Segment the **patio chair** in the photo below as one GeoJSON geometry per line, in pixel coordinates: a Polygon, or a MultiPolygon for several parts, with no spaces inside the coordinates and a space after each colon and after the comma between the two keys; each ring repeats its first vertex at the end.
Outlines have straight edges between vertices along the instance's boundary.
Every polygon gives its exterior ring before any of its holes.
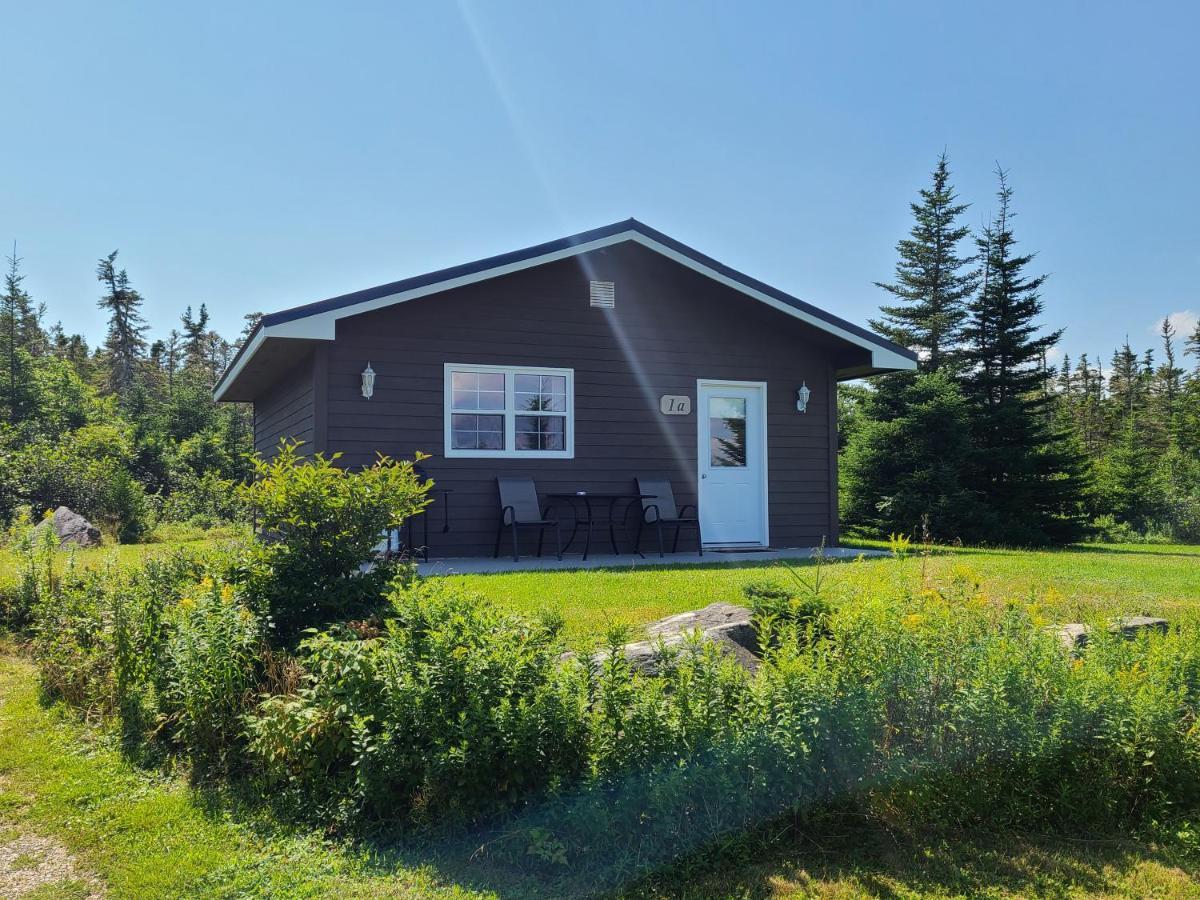
{"type": "Polygon", "coordinates": [[[497,477],[501,509],[501,516],[495,542],[494,557],[498,557],[504,529],[509,528],[511,532],[514,561],[519,561],[518,528],[538,528],[537,556],[542,557],[545,529],[554,528],[558,560],[562,560],[562,549],[561,532],[557,518],[550,518],[551,507],[540,509],[534,481],[527,476],[497,477]]]}
{"type": "Polygon", "coordinates": [[[672,542],[672,553],[677,552],[681,529],[686,527],[695,528],[698,554],[703,556],[703,548],[700,524],[695,506],[689,503],[677,508],[670,479],[662,476],[638,476],[636,480],[638,493],[649,496],[642,499],[642,516],[639,520],[634,549],[639,551],[644,528],[648,525],[653,525],[657,534],[660,556],[664,557],[663,526],[674,526],[675,530],[672,542]]]}

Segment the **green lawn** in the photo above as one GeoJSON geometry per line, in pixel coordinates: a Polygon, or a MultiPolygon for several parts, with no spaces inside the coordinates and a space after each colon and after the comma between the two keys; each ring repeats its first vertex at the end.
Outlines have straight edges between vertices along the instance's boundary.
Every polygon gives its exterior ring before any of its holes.
{"type": "MultiPolygon", "coordinates": [[[[923,575],[935,579],[966,568],[978,575],[985,593],[994,599],[1037,600],[1051,618],[1066,621],[1089,618],[1099,612],[1169,614],[1173,608],[1200,600],[1200,546],[1162,545],[1083,545],[1055,551],[958,549],[924,557],[915,553],[904,559],[870,557],[826,564],[831,596],[844,600],[893,582],[917,589],[923,575]]],[[[488,575],[448,576],[448,580],[525,611],[551,607],[562,613],[574,638],[594,632],[611,622],[638,624],[719,601],[742,602],[742,585],[757,578],[788,580],[792,577],[779,563],[717,562],[676,567],[641,564],[637,567],[549,572],[526,572],[488,575]]],[[[803,577],[812,577],[812,562],[792,563],[793,570],[803,577]]]]}

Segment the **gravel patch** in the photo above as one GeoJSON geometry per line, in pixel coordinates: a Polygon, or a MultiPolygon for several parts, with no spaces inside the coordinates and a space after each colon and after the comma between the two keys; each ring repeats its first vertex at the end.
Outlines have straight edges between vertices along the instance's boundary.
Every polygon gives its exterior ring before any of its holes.
{"type": "Polygon", "coordinates": [[[55,841],[35,835],[22,835],[14,839],[0,842],[0,897],[19,898],[43,888],[43,896],[51,896],[44,891],[53,891],[53,886],[69,882],[86,884],[88,888],[87,898],[102,898],[104,893],[98,881],[92,876],[81,871],[74,858],[67,849],[55,841]]]}

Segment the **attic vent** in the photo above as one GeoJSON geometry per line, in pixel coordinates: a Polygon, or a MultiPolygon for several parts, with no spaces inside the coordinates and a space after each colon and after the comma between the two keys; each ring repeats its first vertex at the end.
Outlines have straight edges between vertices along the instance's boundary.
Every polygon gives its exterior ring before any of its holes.
{"type": "Polygon", "coordinates": [[[590,307],[610,309],[615,308],[615,286],[613,281],[590,281],[590,307]]]}

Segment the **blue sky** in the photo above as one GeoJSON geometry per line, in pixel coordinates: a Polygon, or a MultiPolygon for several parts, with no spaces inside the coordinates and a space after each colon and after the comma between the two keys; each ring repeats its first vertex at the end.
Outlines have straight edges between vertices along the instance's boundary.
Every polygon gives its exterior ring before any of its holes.
{"type": "Polygon", "coordinates": [[[103,335],[94,261],[118,247],[157,334],[172,327],[184,305],[207,302],[221,331],[236,334],[244,311],[277,309],[500,252],[633,216],[727,263],[852,320],[864,323],[884,298],[872,281],[891,278],[895,243],[909,227],[908,204],[945,147],[974,225],[992,210],[996,160],[1012,173],[1019,238],[1052,276],[1045,288],[1048,325],[1067,328],[1065,351],[1108,354],[1127,332],[1137,347],[1151,345],[1154,320],[1173,313],[1185,327],[1200,309],[1200,115],[1197,5],[1070,3],[606,3],[403,3],[9,4],[3,15],[4,135],[0,140],[0,242],[17,241],[31,290],[68,329],[103,335]]]}

